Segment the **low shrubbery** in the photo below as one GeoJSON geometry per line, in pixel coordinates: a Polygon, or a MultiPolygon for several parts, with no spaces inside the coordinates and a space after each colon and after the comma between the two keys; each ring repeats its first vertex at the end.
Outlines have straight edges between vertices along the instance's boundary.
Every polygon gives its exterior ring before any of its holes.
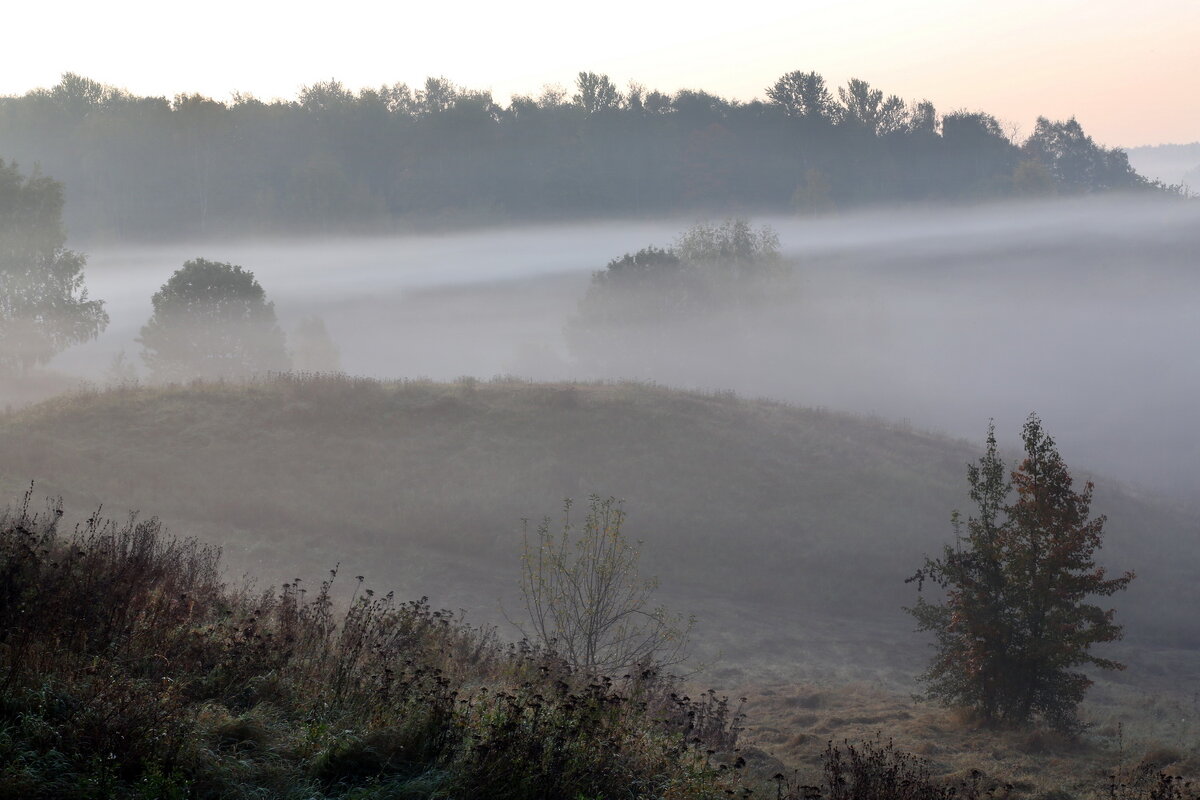
{"type": "MultiPolygon", "coordinates": [[[[501,644],[490,629],[469,626],[456,614],[374,593],[359,579],[335,597],[336,570],[311,592],[298,580],[265,592],[223,583],[218,550],[167,535],[156,520],[115,523],[95,514],[69,535],[58,530],[63,514],[56,506],[32,514],[28,493],[22,506],[0,513],[0,798],[183,800],[187,798],[354,798],[550,799],[775,797],[790,800],[933,800],[1002,798],[1027,791],[975,772],[960,780],[931,776],[930,765],[891,746],[862,742],[827,747],[821,774],[770,777],[774,760],[754,748],[738,749],[743,716],[714,692],[688,697],[677,679],[646,670],[608,677],[573,668],[545,647],[501,644]]],[[[1171,750],[1087,794],[1117,800],[1196,800],[1193,786],[1160,772],[1163,763],[1179,756],[1171,750]]]]}
{"type": "Polygon", "coordinates": [[[401,603],[359,585],[345,603],[334,602],[334,574],[310,592],[298,580],[273,591],[235,590],[222,583],[217,550],[166,535],[156,520],[114,523],[95,516],[70,536],[56,530],[62,512],[30,513],[28,495],[23,506],[0,517],[0,797],[26,798],[449,797],[459,798],[704,797],[724,795],[724,771],[710,764],[709,754],[734,747],[739,717],[712,693],[693,701],[670,679],[648,671],[608,679],[572,670],[552,653],[528,645],[502,646],[493,634],[420,602],[401,603]]]}

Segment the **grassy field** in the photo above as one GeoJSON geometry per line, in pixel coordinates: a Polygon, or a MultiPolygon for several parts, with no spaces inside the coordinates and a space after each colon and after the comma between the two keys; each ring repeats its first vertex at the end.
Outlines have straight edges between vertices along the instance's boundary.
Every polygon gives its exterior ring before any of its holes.
{"type": "Polygon", "coordinates": [[[674,609],[698,615],[698,658],[710,664],[702,680],[748,697],[749,738],[790,768],[812,769],[829,739],[882,737],[929,758],[936,773],[950,776],[977,766],[1037,793],[1057,786],[1085,796],[1117,765],[1132,769],[1152,754],[1192,771],[1196,766],[1195,648],[1200,642],[1194,554],[1195,514],[1097,476],[1095,511],[1109,516],[1103,562],[1140,573],[1127,596],[1114,599],[1130,637],[1113,650],[1131,669],[1099,684],[1083,713],[1095,725],[1081,745],[979,730],[971,721],[909,700],[925,652],[901,607],[916,598],[903,579],[950,536],[949,511],[966,505],[964,467],[978,455],[974,445],[876,420],[720,394],[694,394],[643,384],[535,384],[521,381],[379,382],[335,376],[281,377],[240,385],[122,388],[65,395],[0,416],[0,488],[13,497],[32,480],[41,494],[63,496],[69,515],[83,520],[103,504],[105,513],[118,517],[134,509],[163,518],[172,532],[220,545],[233,575],[246,571],[266,584],[323,574],[333,565],[408,599],[428,595],[436,607],[462,608],[475,621],[502,621],[499,604],[515,611],[522,519],[560,515],[563,497],[616,496],[625,499],[628,533],[644,542],[644,568],[661,578],[662,596],[674,609]]]}

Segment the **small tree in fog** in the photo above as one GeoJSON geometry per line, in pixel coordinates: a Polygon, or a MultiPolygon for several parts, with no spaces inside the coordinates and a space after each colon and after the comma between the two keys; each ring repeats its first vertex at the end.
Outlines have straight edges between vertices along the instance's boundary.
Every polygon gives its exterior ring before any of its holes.
{"type": "Polygon", "coordinates": [[[296,327],[291,337],[293,365],[296,370],[310,372],[337,372],[341,371],[340,350],[329,334],[323,320],[315,315],[304,318],[296,327]]]}
{"type": "Polygon", "coordinates": [[[610,261],[603,270],[595,272],[586,294],[579,301],[577,314],[569,319],[564,332],[572,354],[593,366],[608,367],[614,353],[619,362],[632,353],[637,360],[655,359],[663,331],[689,323],[711,324],[725,312],[780,296],[784,288],[780,279],[787,276],[787,266],[780,255],[778,235],[768,226],[755,229],[745,220],[737,218],[714,224],[698,224],[680,235],[672,247],[663,250],[652,246],[610,261]]]}
{"type": "Polygon", "coordinates": [[[67,347],[96,338],[109,322],[101,301],[89,299],[83,274],[86,256],[65,248],[66,235],[62,222],[64,185],[35,171],[28,179],[20,174],[15,164],[0,161],[0,373],[25,373],[37,365],[44,364],[67,347]]]}
{"type": "Polygon", "coordinates": [[[573,665],[592,672],[611,674],[634,668],[662,668],[679,664],[686,659],[689,636],[694,623],[651,603],[657,580],[639,574],[640,548],[621,532],[625,515],[616,499],[591,496],[582,530],[570,523],[571,500],[565,502],[563,528],[555,532],[548,517],[542,521],[532,539],[526,530],[522,563],[521,589],[531,628],[526,635],[553,650],[573,665]]]}
{"type": "Polygon", "coordinates": [[[290,366],[283,335],[277,323],[273,303],[267,301],[264,290],[251,273],[239,266],[201,259],[185,262],[152,298],[154,313],[142,330],[139,341],[143,346],[143,357],[155,380],[180,380],[193,377],[216,378],[235,378],[273,370],[287,370],[290,366]]]}
{"type": "Polygon", "coordinates": [[[1026,457],[1009,476],[997,450],[994,428],[989,427],[986,451],[979,463],[968,468],[970,495],[978,510],[963,526],[957,511],[952,515],[957,541],[938,559],[929,559],[913,578],[920,588],[927,579],[946,591],[937,603],[920,598],[911,611],[920,629],[935,633],[937,653],[923,677],[930,697],[947,704],[971,707],[990,723],[1023,724],[1037,717],[1062,730],[1078,731],[1077,708],[1092,680],[1075,669],[1086,664],[1103,669],[1123,669],[1119,663],[1090,654],[1091,645],[1119,639],[1123,630],[1113,622],[1113,613],[1088,601],[1091,596],[1109,596],[1127,587],[1134,574],[1106,579],[1104,569],[1095,565],[1094,554],[1101,546],[1105,516],[1088,519],[1094,484],[1087,482],[1082,492],[1075,492],[1069,471],[1037,416],[1031,414],[1022,430],[1026,457]]]}

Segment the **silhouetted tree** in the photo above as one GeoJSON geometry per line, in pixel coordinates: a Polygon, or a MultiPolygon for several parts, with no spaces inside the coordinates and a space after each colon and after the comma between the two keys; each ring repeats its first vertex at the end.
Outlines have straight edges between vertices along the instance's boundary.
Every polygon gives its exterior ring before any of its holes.
{"type": "Polygon", "coordinates": [[[574,103],[583,109],[586,113],[591,114],[619,108],[621,101],[621,96],[619,91],[607,75],[584,71],[579,73],[576,82],[577,92],[572,98],[574,103]]]}
{"type": "Polygon", "coordinates": [[[945,180],[944,193],[951,195],[986,196],[1006,193],[1010,187],[1010,181],[1019,159],[1019,150],[1006,136],[998,120],[991,115],[978,112],[957,111],[944,116],[942,120],[942,145],[941,172],[945,180]]]}
{"type": "Polygon", "coordinates": [[[1141,188],[1147,185],[1147,181],[1133,171],[1123,150],[1101,148],[1087,135],[1074,117],[1064,122],[1052,122],[1044,117],[1039,117],[1033,133],[1025,143],[1023,148],[1027,156],[1040,162],[1049,170],[1059,187],[1068,192],[1085,192],[1141,188]]]}
{"type": "Polygon", "coordinates": [[[428,77],[423,88],[416,91],[415,102],[419,114],[435,114],[446,111],[451,108],[460,91],[456,85],[445,77],[428,77]]]}
{"type": "Polygon", "coordinates": [[[196,259],[184,263],[152,298],[154,310],[138,341],[143,345],[143,358],[155,380],[179,380],[194,377],[217,378],[237,378],[268,371],[288,369],[290,365],[282,333],[276,321],[273,303],[268,302],[263,289],[252,273],[232,264],[196,259]]]}
{"type": "Polygon", "coordinates": [[[65,247],[66,235],[62,222],[64,185],[35,171],[26,179],[14,164],[0,160],[0,372],[27,372],[35,365],[43,364],[69,346],[95,338],[109,323],[101,300],[89,300],[83,273],[86,257],[65,247]]]}
{"type": "Polygon", "coordinates": [[[1093,558],[1101,545],[1105,516],[1088,519],[1094,484],[1087,482],[1082,492],[1075,492],[1068,469],[1037,416],[1031,414],[1023,427],[1024,459],[1009,476],[998,452],[993,427],[989,427],[985,455],[967,470],[970,495],[978,510],[963,526],[957,511],[952,516],[957,541],[937,559],[929,559],[913,578],[920,588],[927,579],[946,591],[937,603],[920,596],[911,611],[921,630],[935,633],[937,654],[922,678],[931,699],[975,709],[986,721],[1021,725],[1039,716],[1054,727],[1072,732],[1080,730],[1076,710],[1092,681],[1076,669],[1085,664],[1104,669],[1122,669],[1117,662],[1090,654],[1091,646],[1120,638],[1122,630],[1113,620],[1114,613],[1089,602],[1092,596],[1109,596],[1127,587],[1134,574],[1109,579],[1093,558]]]}
{"type": "Polygon", "coordinates": [[[845,87],[839,87],[838,93],[841,104],[841,119],[843,123],[859,126],[868,132],[875,133],[879,127],[884,103],[884,98],[882,90],[872,88],[868,82],[861,79],[851,78],[845,87]]]}
{"type": "Polygon", "coordinates": [[[788,116],[795,117],[831,118],[834,112],[834,100],[822,76],[815,72],[794,71],[781,76],[766,92],[769,99],[781,107],[788,116]]]}

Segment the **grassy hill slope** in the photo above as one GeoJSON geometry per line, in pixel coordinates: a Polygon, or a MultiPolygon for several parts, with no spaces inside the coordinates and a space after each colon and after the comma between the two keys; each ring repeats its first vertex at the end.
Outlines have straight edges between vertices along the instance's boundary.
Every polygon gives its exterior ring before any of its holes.
{"type": "Polygon", "coordinates": [[[907,695],[927,653],[900,607],[915,599],[904,578],[950,537],[949,509],[966,508],[964,467],[979,454],[973,445],[876,420],[725,395],[704,395],[639,384],[582,384],[379,382],[338,377],[282,377],[247,384],[125,389],[68,395],[0,417],[0,491],[13,498],[33,479],[40,494],[63,495],[69,517],[86,518],[103,502],[105,515],[120,517],[127,508],[161,516],[174,535],[194,535],[223,547],[234,575],[246,570],[264,583],[316,578],[340,561],[342,576],[365,575],[369,586],[395,588],[402,599],[429,595],[436,606],[467,608],[471,620],[499,620],[498,597],[515,611],[522,517],[560,516],[562,499],[595,493],[625,498],[628,533],[644,541],[644,567],[660,577],[665,601],[677,610],[697,614],[700,655],[714,663],[702,679],[749,697],[750,740],[801,770],[819,769],[826,741],[884,735],[930,759],[935,774],[956,775],[977,767],[1020,783],[1029,794],[1068,784],[1089,797],[1117,763],[1133,769],[1167,744],[1188,775],[1200,768],[1193,686],[1200,677],[1196,662],[1195,516],[1098,478],[1093,511],[1109,515],[1104,562],[1140,573],[1127,595],[1114,599],[1130,637],[1112,653],[1132,666],[1097,685],[1084,713],[1096,726],[1083,745],[1046,743],[1036,735],[985,732],[955,713],[912,704],[907,695]]]}
{"type": "MultiPolygon", "coordinates": [[[[0,473],[10,492],[35,479],[42,493],[64,494],[70,511],[87,514],[103,501],[109,514],[128,508],[160,516],[177,532],[222,545],[231,564],[271,581],[322,573],[336,562],[373,582],[488,617],[516,585],[522,519],[561,515],[562,498],[601,494],[625,499],[629,533],[644,541],[645,563],[676,605],[733,610],[765,605],[804,624],[834,617],[909,631],[899,607],[914,600],[903,578],[952,535],[947,517],[954,506],[966,509],[964,467],[977,456],[973,446],[869,419],[724,395],[704,395],[639,384],[572,384],[379,382],[338,377],[280,378],[243,385],[131,388],[66,396],[0,418],[0,473]]],[[[1104,559],[1115,568],[1135,568],[1141,576],[1119,606],[1133,633],[1200,641],[1200,624],[1184,611],[1196,600],[1191,561],[1178,557],[1196,530],[1192,517],[1100,479],[1094,511],[1110,515],[1104,559]]]]}

